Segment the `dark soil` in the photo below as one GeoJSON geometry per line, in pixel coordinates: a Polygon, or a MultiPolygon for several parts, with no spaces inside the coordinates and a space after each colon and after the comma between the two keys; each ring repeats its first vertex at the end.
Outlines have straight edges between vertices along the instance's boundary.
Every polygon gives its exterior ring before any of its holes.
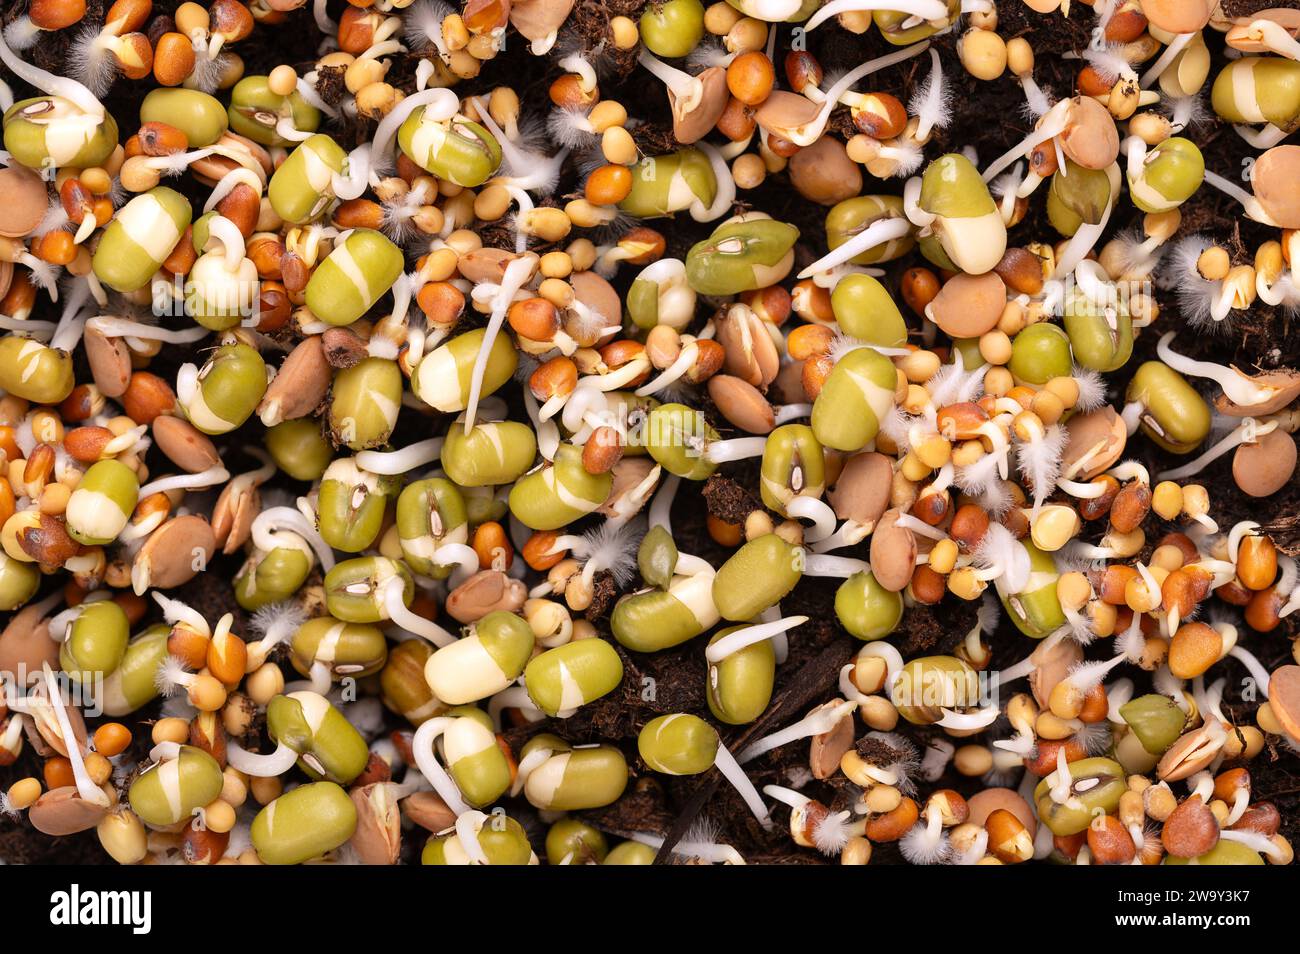
{"type": "MultiPolygon", "coordinates": [[[[506,735],[515,748],[536,731],[555,731],[574,743],[602,741],[622,746],[635,775],[620,801],[585,817],[613,835],[653,832],[673,843],[701,818],[753,863],[816,863],[825,859],[811,850],[795,848],[782,828],[766,834],[715,771],[699,777],[670,778],[646,772],[636,753],[636,733],[651,717],[685,710],[709,718],[704,693],[705,668],[698,643],[652,655],[630,654],[619,648],[627,673],[621,688],[564,721],[512,729],[506,735]]],[[[782,604],[787,612],[809,615],[810,622],[790,633],[790,657],[779,669],[772,704],[756,723],[740,729],[718,726],[731,750],[787,724],[836,694],[837,672],[858,647],[834,622],[832,584],[808,578],[782,604]]],[[[953,121],[926,149],[927,158],[973,145],[987,161],[1026,133],[1019,85],[1009,78],[978,84],[959,67],[952,35],[936,40],[957,107],[953,121]]],[[[1179,347],[1198,357],[1230,360],[1244,368],[1300,366],[1300,338],[1294,317],[1259,305],[1225,323],[1218,333],[1180,335],[1179,347]]],[[[1093,15],[1078,2],[1070,19],[1034,14],[1018,0],[999,0],[1000,34],[1028,38],[1037,55],[1036,80],[1057,99],[1072,94],[1078,61],[1065,58],[1086,46],[1093,15]]],[[[704,530],[705,511],[735,523],[756,506],[757,469],[752,463],[725,466],[708,484],[683,486],[672,519],[679,548],[719,563],[728,555],[704,530]]],[[[1284,549],[1300,553],[1300,484],[1293,482],[1267,501],[1247,498],[1234,486],[1227,456],[1203,473],[1220,526],[1248,518],[1260,521],[1284,549]]],[[[627,55],[603,57],[602,92],[647,122],[635,131],[641,148],[658,152],[673,146],[665,97],[627,55]]],[[[1250,262],[1258,245],[1276,234],[1242,217],[1236,204],[1207,186],[1183,206],[1184,232],[1203,231],[1230,245],[1236,263],[1250,262]]],[[[260,27],[236,48],[252,76],[283,62],[304,66],[313,60],[318,36],[309,11],[302,9],[278,27],[260,27]]],[[[936,607],[910,607],[893,642],[907,656],[949,651],[973,621],[973,607],[950,597],[936,607]]],[[[543,117],[548,109],[547,87],[559,71],[513,43],[479,78],[456,87],[463,96],[489,91],[495,81],[514,83],[530,115],[543,117]]],[[[1272,738],[1265,752],[1250,764],[1256,798],[1275,801],[1292,842],[1300,832],[1300,760],[1272,738]]],[[[82,863],[106,861],[92,835],[49,840],[24,822],[0,821],[0,858],[9,861],[82,863]]],[[[824,209],[805,200],[779,174],[739,199],[801,228],[801,255],[809,259],[824,252],[824,209]]],[[[812,33],[808,45],[830,75],[889,50],[876,33],[854,36],[831,23],[812,33]]],[[[241,560],[225,557],[177,594],[213,620],[226,611],[236,612],[238,633],[247,623],[227,588],[241,560]]],[[[1207,167],[1230,176],[1253,151],[1224,125],[1213,121],[1187,134],[1203,149],[1207,167]]],[[[570,23],[588,50],[599,46],[613,14],[637,15],[643,0],[579,0],[570,23]]],[[[1175,300],[1161,297],[1161,319],[1141,336],[1128,367],[1108,379],[1112,400],[1120,400],[1130,372],[1153,353],[1159,334],[1182,325],[1175,300]]],[[[807,744],[785,746],[747,766],[755,785],[783,783],[807,766],[807,744]]],[[[1244,631],[1244,642],[1269,670],[1289,659],[1297,624],[1289,620],[1269,635],[1244,631]]],[[[905,102],[929,63],[920,58],[875,75],[859,89],[892,91],[905,102]]],[[[647,223],[663,232],[671,254],[680,255],[712,229],[684,217],[647,223]]],[[[118,83],[106,101],[127,136],[132,131],[145,84],[118,83]]],[[[1010,233],[1013,245],[1056,238],[1046,221],[1042,191],[1031,200],[1029,216],[1010,233]]],[[[256,466],[239,448],[263,440],[256,419],[220,444],[231,472],[256,466]]],[[[993,635],[994,668],[1019,661],[1033,646],[1006,623],[993,635]]],[[[1251,723],[1256,702],[1240,700],[1242,668],[1230,659],[1215,671],[1228,677],[1228,713],[1251,723]]],[[[398,425],[397,443],[424,437],[443,424],[408,408],[398,425]]],[[[58,71],[67,38],[51,34],[34,52],[36,63],[58,71]]],[[[1134,439],[1128,451],[1157,472],[1170,458],[1147,441],[1134,439]]],[[[150,369],[168,378],[192,355],[165,348],[150,369]]],[[[545,829],[521,798],[508,809],[527,824],[540,853],[545,829]]],[[[0,771],[0,784],[40,771],[29,747],[15,765],[0,771]]],[[[1123,201],[1112,222],[1111,234],[1140,225],[1141,213],[1123,201]]],[[[607,637],[613,585],[605,581],[594,622],[607,637]]],[[[1224,7],[1233,15],[1288,3],[1275,0],[1226,0],[1224,7]]],[[[410,89],[415,59],[397,56],[391,80],[410,89]]],[[[971,794],[982,784],[949,772],[935,784],[971,794]]],[[[844,797],[834,784],[811,782],[805,790],[830,804],[844,797]]],[[[570,162],[556,196],[581,191],[576,162],[570,162]]],[[[864,192],[901,193],[901,180],[868,183],[864,192]]],[[[367,133],[359,126],[334,133],[349,147],[367,133]]],[[[872,863],[899,862],[893,846],[880,845],[872,863]]],[[[916,256],[891,265],[889,283],[908,265],[924,263],[916,256]]],[[[791,32],[781,28],[777,48],[778,72],[791,32]]],[[[1208,34],[1217,69],[1222,63],[1220,37],[1208,34]]],[[[177,5],[173,0],[158,0],[154,13],[163,17],[177,5]]],[[[931,731],[908,728],[909,736],[922,747],[931,731]]],[[[156,705],[131,717],[142,724],[156,717],[156,705]]],[[[303,494],[308,487],[278,477],[284,489],[303,494]]],[[[97,18],[106,3],[89,0],[89,15],[97,18]]],[[[343,3],[332,0],[329,11],[336,20],[343,3]]],[[[156,473],[167,470],[164,461],[149,459],[156,473]]]]}

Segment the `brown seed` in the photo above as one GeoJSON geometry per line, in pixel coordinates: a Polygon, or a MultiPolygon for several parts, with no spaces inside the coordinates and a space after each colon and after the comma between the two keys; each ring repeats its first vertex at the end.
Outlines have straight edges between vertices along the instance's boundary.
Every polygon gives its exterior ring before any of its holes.
{"type": "Polygon", "coordinates": [[[1039,738],[1035,757],[1025,759],[1026,769],[1032,774],[1041,778],[1046,777],[1056,770],[1057,754],[1060,749],[1065,748],[1067,763],[1085,758],[1086,752],[1082,743],[1076,736],[1062,740],[1054,740],[1039,738]]]}
{"type": "Polygon", "coordinates": [[[132,374],[131,358],[128,347],[121,338],[107,336],[93,327],[86,327],[83,333],[83,345],[95,385],[106,398],[118,398],[127,390],[132,374]]]}
{"type": "Polygon", "coordinates": [[[94,828],[108,811],[106,806],[97,805],[82,799],[76,786],[64,786],[44,793],[28,810],[28,819],[38,831],[53,837],[64,837],[94,828]]]}
{"type": "Polygon", "coordinates": [[[219,833],[207,828],[196,829],[192,825],[185,828],[182,836],[181,857],[188,865],[212,865],[222,858],[228,846],[230,835],[229,831],[219,833]]]}
{"type": "Polygon", "coordinates": [[[900,290],[905,302],[916,315],[924,316],[926,307],[931,303],[940,291],[940,284],[938,278],[932,270],[922,267],[913,267],[904,271],[901,277],[900,290]]]}
{"type": "Polygon", "coordinates": [[[1297,461],[1297,450],[1295,442],[1291,435],[1279,429],[1262,436],[1254,443],[1243,443],[1235,450],[1232,468],[1234,480],[1242,491],[1253,497],[1264,497],[1272,495],[1286,486],[1295,472],[1297,461]]]}
{"type": "Polygon", "coordinates": [[[725,353],[723,369],[726,373],[738,377],[756,387],[764,388],[773,381],[780,367],[780,356],[775,344],[764,323],[746,307],[734,306],[716,320],[717,333],[716,340],[725,353]]]}
{"type": "Polygon", "coordinates": [[[1041,260],[1027,249],[1013,246],[1008,248],[994,270],[1012,291],[1019,294],[1038,295],[1041,291],[1044,283],[1041,260]]]}
{"type": "Polygon", "coordinates": [[[401,849],[401,814],[398,804],[392,797],[393,787],[384,782],[373,784],[355,785],[349,793],[357,812],[357,825],[349,843],[356,852],[361,862],[368,865],[396,865],[401,849]]]}
{"type": "Polygon", "coordinates": [[[1255,832],[1270,838],[1277,833],[1281,825],[1281,816],[1275,804],[1271,802],[1266,801],[1255,803],[1249,806],[1236,823],[1229,827],[1233,830],[1255,832]]]}
{"type": "Polygon", "coordinates": [[[174,126],[160,122],[149,122],[142,125],[137,133],[142,156],[161,157],[184,152],[189,146],[188,138],[184,132],[174,126]]]}
{"type": "Polygon", "coordinates": [[[1005,810],[1013,814],[1032,836],[1037,831],[1037,819],[1028,802],[1015,791],[1007,788],[994,787],[981,790],[967,800],[969,814],[968,822],[983,826],[991,814],[997,810],[1005,810]]]}
{"type": "MultiPolygon", "coordinates": [[[[789,85],[795,91],[802,94],[806,88],[820,87],[823,79],[823,71],[815,56],[807,51],[792,51],[786,54],[784,62],[784,68],[789,85]]],[[[906,119],[904,114],[904,124],[906,119]]]]}
{"type": "Polygon", "coordinates": [[[280,270],[283,283],[287,291],[291,293],[296,293],[304,290],[310,277],[311,271],[302,258],[292,251],[286,251],[280,260],[280,270]]]}
{"type": "Polygon", "coordinates": [[[1206,853],[1217,843],[1219,836],[1219,825],[1213,813],[1202,801],[1199,795],[1192,795],[1179,804],[1165,821],[1161,834],[1161,841],[1170,856],[1182,858],[1194,858],[1206,853]]]}
{"type": "Polygon", "coordinates": [[[1278,668],[1271,675],[1269,686],[1269,701],[1270,707],[1285,731],[1292,739],[1300,739],[1300,665],[1286,665],[1278,668]]]}
{"type": "Polygon", "coordinates": [[[911,579],[916,564],[917,544],[913,531],[896,523],[902,515],[899,510],[888,510],[881,516],[871,537],[870,550],[870,563],[878,583],[887,590],[901,593],[911,579]]]}
{"type": "Polygon", "coordinates": [[[1277,550],[1271,539],[1266,535],[1244,537],[1238,548],[1237,569],[1238,578],[1250,590],[1259,591],[1271,586],[1277,575],[1277,550]]]}
{"type": "Polygon", "coordinates": [[[1111,526],[1120,533],[1130,533],[1140,525],[1151,510],[1151,488],[1145,483],[1138,481],[1132,481],[1119,490],[1111,506],[1109,515],[1111,526]]]}
{"type": "Polygon", "coordinates": [[[560,327],[560,319],[555,305],[540,296],[514,302],[508,309],[507,319],[511,327],[517,334],[534,341],[544,342],[552,340],[560,327]]]}
{"type": "Polygon", "coordinates": [[[1031,658],[1035,666],[1029,677],[1031,690],[1039,706],[1046,707],[1050,699],[1052,692],[1083,659],[1083,652],[1078,643],[1072,640],[1062,639],[1048,645],[1041,643],[1031,652],[1031,658]]]}
{"type": "Polygon", "coordinates": [[[851,711],[838,721],[830,731],[813,736],[810,745],[809,767],[815,779],[826,779],[832,777],[839,769],[840,760],[854,745],[854,717],[851,711]]]}
{"type": "Polygon", "coordinates": [[[459,622],[468,624],[476,621],[491,612],[499,610],[515,612],[521,609],[527,597],[527,588],[523,582],[511,578],[496,570],[480,570],[449,593],[445,606],[447,613],[459,622]]]}
{"type": "Polygon", "coordinates": [[[919,807],[913,799],[904,797],[896,808],[886,813],[873,817],[867,821],[865,829],[866,837],[873,842],[880,843],[897,841],[915,825],[919,816],[919,807]]]}
{"type": "Polygon", "coordinates": [[[1203,674],[1219,659],[1223,651],[1223,640],[1221,635],[1209,625],[1201,622],[1189,622],[1181,625],[1175,633],[1170,643],[1168,661],[1171,672],[1180,679],[1191,679],[1203,674]]]}
{"type": "MultiPolygon", "coordinates": [[[[294,420],[311,414],[325,400],[333,375],[331,364],[327,357],[324,340],[335,329],[331,329],[323,336],[313,336],[303,339],[285,359],[279,370],[268,386],[265,394],[257,409],[258,415],[268,427],[286,420],[294,420]]],[[[350,338],[343,338],[348,344],[352,343],[350,338]]],[[[331,341],[342,336],[332,336],[331,341]]],[[[350,347],[345,353],[352,354],[350,347]]]]}
{"type": "Polygon", "coordinates": [[[865,135],[877,140],[886,140],[895,138],[905,131],[908,117],[906,109],[897,98],[887,93],[868,93],[864,98],[860,106],[851,110],[851,117],[856,128],[865,135]]]}
{"type": "Polygon", "coordinates": [[[582,462],[584,469],[588,474],[604,474],[610,472],[623,454],[624,448],[622,437],[617,429],[607,426],[601,426],[594,430],[583,447],[582,462]]]}
{"type": "Polygon", "coordinates": [[[0,204],[0,236],[17,239],[29,234],[39,225],[48,208],[49,202],[45,183],[37,174],[15,163],[5,167],[0,167],[0,192],[5,198],[0,204]]]}
{"type": "Polygon", "coordinates": [[[246,183],[237,183],[231,191],[218,202],[216,207],[219,212],[234,223],[245,238],[251,236],[256,228],[261,206],[260,196],[246,183]]]}
{"type": "Polygon", "coordinates": [[[105,447],[114,437],[113,432],[107,428],[96,426],[83,426],[69,431],[65,434],[63,445],[68,454],[78,461],[84,463],[91,463],[99,460],[105,447]]]}
{"type": "Polygon", "coordinates": [[[707,380],[709,395],[718,409],[731,424],[749,433],[762,435],[770,432],[775,425],[774,411],[771,405],[753,385],[734,376],[723,374],[716,374],[707,380]]]}
{"type": "Polygon", "coordinates": [[[416,297],[417,302],[431,323],[442,326],[454,325],[464,311],[466,302],[464,294],[450,282],[431,282],[421,288],[416,297]]]}
{"type": "Polygon", "coordinates": [[[1110,406],[1074,416],[1065,424],[1068,440],[1062,459],[1062,474],[1069,479],[1090,480],[1111,467],[1123,453],[1127,439],[1127,430],[1123,420],[1110,406]]]}
{"type": "Polygon", "coordinates": [[[1086,839],[1094,861],[1099,864],[1127,864],[1132,861],[1136,853],[1136,847],[1128,830],[1117,817],[1110,815],[1103,815],[1094,819],[1087,829],[1086,839]]]}
{"type": "Polygon", "coordinates": [[[153,66],[154,77],[160,85],[168,87],[179,86],[193,71],[196,60],[194,48],[190,39],[181,33],[167,31],[155,43],[153,66]]]}
{"type": "Polygon", "coordinates": [[[696,358],[694,362],[684,375],[684,379],[693,384],[699,384],[709,379],[718,372],[725,362],[725,351],[719,343],[710,339],[696,341],[697,351],[696,358]]]}
{"type": "Polygon", "coordinates": [[[731,141],[740,142],[752,135],[756,125],[753,109],[733,97],[728,102],[722,114],[716,122],[716,128],[731,141]]]}
{"type": "Polygon", "coordinates": [[[321,343],[325,359],[330,366],[337,369],[346,369],[354,366],[368,355],[367,341],[349,327],[329,328],[321,336],[321,343]]]}
{"type": "Polygon", "coordinates": [[[668,98],[673,120],[673,135],[681,144],[688,145],[698,141],[710,132],[719,121],[732,98],[728,92],[727,71],[720,67],[708,67],[695,77],[700,87],[700,94],[685,100],[679,98],[669,89],[668,98]]]}
{"type": "Polygon", "coordinates": [[[148,588],[167,589],[182,585],[206,568],[216,548],[215,536],[206,518],[193,514],[175,517],[165,522],[150,535],[133,560],[131,575],[133,587],[138,594],[143,594],[148,588]]]}
{"type": "Polygon", "coordinates": [[[824,136],[812,145],[799,151],[791,158],[787,168],[792,185],[804,198],[822,205],[830,206],[858,195],[862,188],[863,181],[861,167],[849,158],[844,143],[836,137],[824,136]]]}
{"type": "Polygon", "coordinates": [[[1158,762],[1156,769],[1158,777],[1162,780],[1171,782],[1187,778],[1207,767],[1220,752],[1223,742],[1221,738],[1216,741],[1211,738],[1208,728],[1202,726],[1183,735],[1168,749],[1158,762]]]}
{"type": "Polygon", "coordinates": [[[959,273],[945,283],[927,309],[927,314],[946,333],[955,338],[967,338],[978,337],[996,326],[1006,304],[1006,285],[995,271],[976,276],[959,273]]]}
{"type": "Polygon", "coordinates": [[[215,544],[226,554],[237,552],[247,541],[251,533],[251,524],[261,510],[259,492],[255,486],[250,486],[248,482],[235,480],[227,484],[219,497],[212,514],[212,523],[215,544]]]}
{"type": "Polygon", "coordinates": [[[998,809],[992,812],[983,824],[988,834],[988,850],[997,858],[1007,864],[1015,864],[1029,860],[1033,854],[1033,840],[1027,829],[1015,814],[1008,810],[998,809]]]}
{"type": "Polygon", "coordinates": [[[975,504],[962,504],[955,513],[949,529],[949,534],[964,552],[971,552],[978,546],[989,526],[990,521],[987,512],[975,504]]]}
{"type": "Polygon", "coordinates": [[[221,459],[213,442],[184,419],[169,415],[159,415],[152,423],[152,434],[160,450],[174,463],[184,471],[195,474],[219,466],[221,459]]]}
{"type": "Polygon", "coordinates": [[[415,792],[400,802],[402,812],[410,822],[428,831],[436,833],[447,830],[455,824],[456,815],[436,793],[429,791],[415,792]]]}
{"type": "Polygon", "coordinates": [[[36,523],[20,530],[18,534],[18,543],[22,550],[43,567],[59,567],[81,551],[81,546],[68,535],[63,519],[42,513],[38,515],[36,523]]]}
{"type": "Polygon", "coordinates": [[[1279,615],[1285,597],[1274,587],[1269,587],[1264,590],[1253,593],[1245,588],[1239,581],[1235,580],[1215,590],[1216,596],[1234,605],[1245,605],[1245,620],[1252,629],[1264,633],[1272,632],[1281,622],[1279,615]],[[1244,599],[1236,597],[1245,593],[1244,599]]]}
{"type": "Polygon", "coordinates": [[[175,412],[177,405],[176,396],[170,385],[163,379],[146,371],[140,371],[133,374],[126,390],[121,396],[121,402],[127,415],[138,424],[152,424],[155,418],[162,414],[169,414],[175,412]]]}
{"type": "Polygon", "coordinates": [[[0,673],[7,673],[17,683],[20,673],[25,673],[28,684],[38,679],[46,662],[57,671],[60,643],[51,638],[49,632],[49,621],[38,604],[29,604],[13,615],[0,633],[0,673]]]}
{"type": "Polygon", "coordinates": [[[916,567],[909,584],[911,595],[919,603],[925,605],[935,605],[943,599],[946,591],[946,583],[945,578],[927,565],[923,564],[916,567]]]}

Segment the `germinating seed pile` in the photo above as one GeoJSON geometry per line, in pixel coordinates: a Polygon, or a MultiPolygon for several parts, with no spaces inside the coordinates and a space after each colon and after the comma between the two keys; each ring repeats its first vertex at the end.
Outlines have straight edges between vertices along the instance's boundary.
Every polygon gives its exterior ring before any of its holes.
{"type": "Polygon", "coordinates": [[[1293,500],[1300,380],[1281,344],[1251,364],[1210,362],[1203,340],[1263,315],[1288,330],[1300,306],[1300,27],[1300,9],[1203,0],[671,0],[467,0],[211,0],[34,0],[11,7],[0,46],[5,151],[0,155],[0,670],[5,860],[104,852],[116,862],[550,864],[817,860],[927,864],[1291,864],[1294,802],[1269,800],[1268,780],[1300,747],[1300,657],[1293,644],[1300,580],[1280,501],[1293,500]],[[1024,104],[1018,143],[943,138],[991,90],[1024,104]],[[1184,204],[1217,189],[1256,239],[1184,204]],[[1054,32],[1083,41],[1036,68],[1033,37],[1054,32]],[[1252,161],[1215,172],[1225,141],[1252,161]]]}

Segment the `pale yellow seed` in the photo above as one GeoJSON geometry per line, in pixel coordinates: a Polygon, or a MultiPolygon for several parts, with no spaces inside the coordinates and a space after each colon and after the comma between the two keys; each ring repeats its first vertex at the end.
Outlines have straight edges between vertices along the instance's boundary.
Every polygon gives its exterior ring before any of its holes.
{"type": "Polygon", "coordinates": [[[742,17],[740,11],[726,2],[717,2],[706,8],[704,15],[704,27],[712,34],[716,36],[725,36],[742,17]]]}
{"type": "Polygon", "coordinates": [[[165,742],[174,742],[180,744],[187,742],[189,738],[189,724],[185,719],[174,717],[161,719],[153,725],[151,733],[152,740],[155,745],[165,742]]]}
{"type": "Polygon", "coordinates": [[[602,133],[601,141],[602,153],[607,161],[613,164],[632,165],[637,161],[638,155],[637,149],[632,136],[623,126],[612,126],[602,133]]]}
{"type": "Polygon", "coordinates": [[[273,69],[268,77],[268,89],[279,96],[288,96],[295,91],[298,80],[298,76],[293,67],[286,64],[281,64],[273,69]]]}
{"type": "Polygon", "coordinates": [[[616,16],[609,21],[614,44],[619,50],[631,50],[639,43],[639,29],[636,23],[626,16],[616,16]]]}
{"type": "Polygon", "coordinates": [[[31,806],[40,797],[42,790],[41,782],[33,777],[27,777],[17,781],[8,789],[7,796],[11,808],[17,811],[21,811],[31,806]]]}
{"type": "Polygon", "coordinates": [[[567,252],[553,251],[542,256],[539,262],[539,270],[544,278],[566,278],[573,272],[573,260],[567,252]]]}
{"type": "Polygon", "coordinates": [[[593,107],[588,116],[589,121],[594,131],[602,134],[608,129],[625,126],[628,116],[626,108],[616,101],[612,100],[602,100],[593,107]]]}
{"type": "Polygon", "coordinates": [[[967,71],[978,80],[990,81],[999,77],[1007,67],[1008,55],[1006,44],[998,34],[989,30],[971,29],[958,42],[958,57],[967,71]]]}
{"type": "Polygon", "coordinates": [[[477,219],[486,222],[494,222],[503,217],[508,210],[512,200],[510,194],[505,186],[495,183],[490,183],[480,190],[474,201],[474,212],[477,219]]]}
{"type": "Polygon", "coordinates": [[[1031,73],[1034,67],[1034,53],[1031,45],[1023,37],[1016,37],[1006,42],[1007,54],[1007,64],[1013,74],[1018,77],[1022,77],[1031,73]]]}
{"type": "Polygon", "coordinates": [[[732,167],[732,174],[738,188],[746,190],[756,188],[762,184],[766,177],[767,171],[762,158],[753,153],[744,153],[735,160],[732,167]]]}

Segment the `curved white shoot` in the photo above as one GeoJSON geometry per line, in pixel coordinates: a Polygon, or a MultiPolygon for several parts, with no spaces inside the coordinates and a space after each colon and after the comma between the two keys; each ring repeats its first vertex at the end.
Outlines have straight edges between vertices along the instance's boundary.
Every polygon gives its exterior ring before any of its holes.
{"type": "Polygon", "coordinates": [[[1034,148],[1059,136],[1069,125],[1070,100],[1062,100],[1046,112],[1039,121],[1038,126],[1024,138],[991,163],[982,174],[983,180],[988,183],[1013,164],[1031,152],[1034,148]]]}
{"type": "Polygon", "coordinates": [[[1175,35],[1171,42],[1166,46],[1161,55],[1142,76],[1139,84],[1144,90],[1158,79],[1170,67],[1177,56],[1187,45],[1191,41],[1200,35],[1199,31],[1195,32],[1175,35]]]}
{"type": "Polygon", "coordinates": [[[450,120],[455,116],[460,107],[459,98],[451,90],[439,87],[416,92],[404,99],[381,120],[371,141],[371,162],[376,167],[391,160],[390,153],[398,131],[403,123],[419,108],[424,107],[426,115],[431,116],[440,121],[450,120]]]}
{"type": "Polygon", "coordinates": [[[525,285],[532,276],[536,261],[534,257],[522,256],[510,262],[492,299],[493,305],[490,317],[474,363],[465,413],[464,434],[469,435],[473,429],[488,359],[496,337],[504,323],[508,309],[514,298],[515,293],[525,285]]]}
{"type": "Polygon", "coordinates": [[[72,769],[77,790],[80,797],[89,803],[107,807],[110,803],[108,795],[92,780],[86,768],[81,748],[81,744],[75,734],[68,716],[58,681],[49,663],[42,664],[50,704],[55,714],[59,727],[59,733],[64,742],[64,746],[72,769]]]}
{"type": "Polygon", "coordinates": [[[859,572],[870,573],[870,567],[868,562],[860,559],[836,556],[824,553],[803,553],[803,575],[809,577],[846,579],[859,572]]]}
{"type": "Polygon", "coordinates": [[[826,539],[834,533],[836,528],[836,518],[833,509],[821,499],[806,495],[798,495],[791,499],[785,506],[787,516],[797,519],[810,520],[814,525],[804,530],[804,541],[811,544],[826,539]]]}
{"type": "Polygon", "coordinates": [[[857,702],[840,700],[826,703],[813,709],[807,716],[783,729],[768,735],[750,744],[737,755],[736,761],[742,765],[776,748],[794,741],[829,732],[844,718],[856,710],[857,702]]]}
{"type": "Polygon", "coordinates": [[[20,58],[10,49],[3,31],[0,31],[0,61],[18,77],[46,94],[67,100],[89,116],[102,120],[106,113],[103,104],[86,86],[68,77],[54,75],[31,64],[20,58]]]}
{"type": "Polygon", "coordinates": [[[671,508],[681,481],[680,477],[676,475],[669,475],[660,486],[651,503],[648,515],[648,524],[649,528],[662,527],[671,534],[672,530],[671,519],[671,508]]]}
{"type": "Polygon", "coordinates": [[[279,743],[274,751],[268,754],[253,753],[246,750],[233,740],[227,743],[227,761],[229,765],[244,774],[254,777],[276,777],[290,771],[296,764],[299,758],[299,753],[284,743],[279,743]]]}
{"type": "Polygon", "coordinates": [[[870,74],[905,61],[930,49],[930,42],[926,40],[863,63],[843,76],[827,91],[825,101],[816,117],[799,129],[790,131],[790,138],[796,145],[808,147],[821,138],[831,114],[843,95],[856,83],[870,74]]]}
{"type": "Polygon", "coordinates": [[[410,610],[404,602],[404,581],[398,576],[387,583],[382,594],[384,610],[393,623],[441,648],[457,641],[456,637],[440,626],[410,610]]]}
{"type": "Polygon", "coordinates": [[[142,485],[139,489],[138,498],[142,499],[155,493],[182,490],[202,489],[226,482],[231,476],[224,467],[218,466],[195,474],[182,474],[161,478],[142,485]]]}
{"type": "Polygon", "coordinates": [[[635,393],[639,396],[649,396],[679,380],[694,364],[699,352],[699,347],[696,340],[693,336],[683,336],[684,343],[677,357],[669,367],[665,369],[657,376],[637,389],[635,393]]]}
{"type": "Polygon", "coordinates": [[[943,716],[936,724],[944,728],[965,731],[983,729],[995,722],[1001,713],[998,706],[994,705],[968,713],[960,713],[948,708],[942,708],[943,716]]]}
{"type": "Polygon", "coordinates": [[[1261,424],[1253,418],[1246,417],[1227,435],[1197,458],[1181,467],[1165,471],[1157,475],[1157,481],[1170,480],[1178,481],[1198,473],[1215,460],[1244,443],[1255,443],[1261,437],[1277,429],[1279,423],[1275,420],[1261,424]]]}
{"type": "Polygon", "coordinates": [[[715,757],[715,766],[740,795],[764,829],[771,829],[772,822],[767,808],[753,784],[743,770],[740,764],[723,743],[719,740],[715,757]]]}
{"type": "Polygon", "coordinates": [[[737,187],[729,165],[720,151],[712,145],[702,140],[694,146],[704,153],[708,159],[715,179],[716,187],[715,198],[707,206],[697,198],[690,206],[689,213],[695,221],[703,223],[713,221],[729,212],[735,200],[737,187]]]}
{"type": "Polygon", "coordinates": [[[1249,406],[1263,403],[1271,399],[1276,389],[1261,387],[1233,368],[1190,358],[1173,351],[1170,345],[1176,333],[1171,331],[1163,335],[1158,342],[1157,351],[1161,359],[1169,366],[1187,375],[1209,379],[1218,383],[1227,397],[1239,406],[1249,406]]]}
{"type": "Polygon", "coordinates": [[[844,13],[865,12],[880,10],[905,13],[926,21],[945,21],[948,15],[946,4],[938,0],[833,0],[820,8],[805,24],[805,30],[811,31],[831,17],[844,13]]]}
{"type": "Polygon", "coordinates": [[[886,218],[876,220],[871,225],[801,271],[797,277],[803,279],[846,263],[857,256],[875,247],[904,237],[912,230],[912,224],[907,218],[886,218]]]}
{"type": "Polygon", "coordinates": [[[401,475],[428,465],[440,459],[444,438],[438,437],[416,442],[399,450],[386,452],[370,450],[359,452],[356,457],[357,467],[374,474],[387,475],[401,475]]]}
{"type": "Polygon", "coordinates": [[[706,658],[710,663],[715,664],[746,647],[776,636],[796,627],[808,622],[808,616],[793,616],[777,620],[753,625],[736,630],[706,648],[706,658]]]}
{"type": "Polygon", "coordinates": [[[455,717],[436,717],[422,723],[413,736],[411,746],[417,767],[433,786],[434,790],[457,816],[469,811],[470,807],[464,800],[456,783],[438,761],[435,752],[436,740],[455,722],[455,717]]]}

